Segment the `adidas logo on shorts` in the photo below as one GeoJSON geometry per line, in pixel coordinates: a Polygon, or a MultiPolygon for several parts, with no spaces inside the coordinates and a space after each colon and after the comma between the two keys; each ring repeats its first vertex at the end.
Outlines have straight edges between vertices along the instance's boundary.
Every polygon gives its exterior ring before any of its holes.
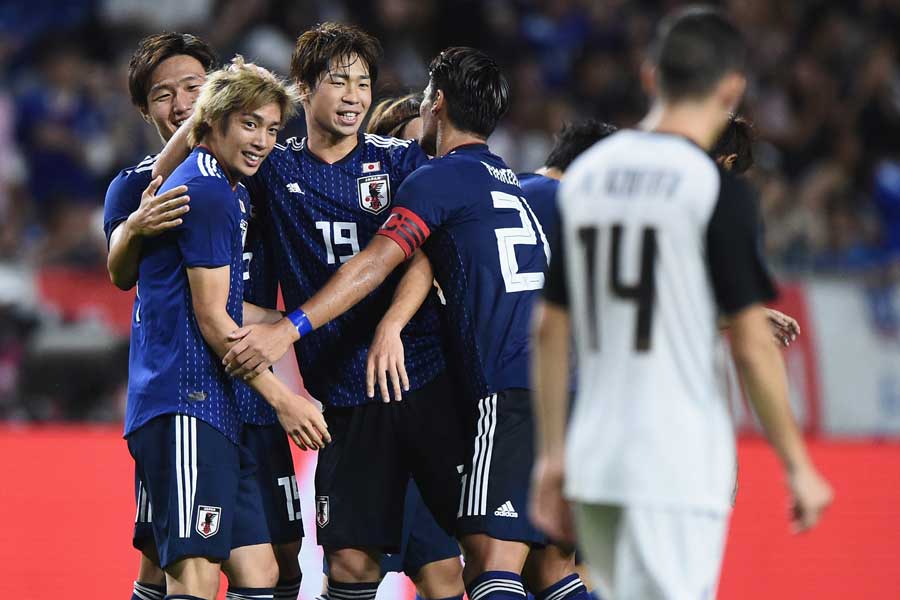
{"type": "Polygon", "coordinates": [[[517,518],[518,514],[514,508],[510,500],[508,500],[494,511],[494,515],[504,517],[517,518]]]}

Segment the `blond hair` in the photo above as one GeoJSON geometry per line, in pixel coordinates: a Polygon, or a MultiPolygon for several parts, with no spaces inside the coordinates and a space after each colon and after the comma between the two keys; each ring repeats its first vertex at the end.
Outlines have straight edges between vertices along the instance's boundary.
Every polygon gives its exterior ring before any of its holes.
{"type": "Polygon", "coordinates": [[[367,133],[391,137],[400,137],[406,125],[419,116],[419,110],[422,98],[420,94],[409,94],[396,98],[387,98],[380,101],[371,111],[367,129],[367,133]]]}
{"type": "Polygon", "coordinates": [[[246,63],[241,55],[236,55],[229,65],[210,74],[203,86],[195,106],[193,124],[188,136],[188,141],[191,146],[197,145],[211,130],[214,123],[220,122],[235,111],[251,111],[270,103],[277,103],[281,110],[281,124],[285,124],[295,114],[299,99],[295,86],[280,78],[269,71],[251,63],[246,63]]]}

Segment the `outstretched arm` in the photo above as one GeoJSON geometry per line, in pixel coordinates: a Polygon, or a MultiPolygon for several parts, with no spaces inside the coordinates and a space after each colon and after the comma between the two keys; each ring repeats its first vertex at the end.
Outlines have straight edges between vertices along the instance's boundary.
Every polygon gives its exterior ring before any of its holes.
{"type": "Polygon", "coordinates": [[[274,324],[250,326],[235,330],[228,339],[235,342],[222,360],[231,375],[243,377],[252,377],[261,373],[285,354],[292,344],[304,334],[324,325],[351,308],[378,287],[384,280],[405,258],[405,253],[395,242],[384,236],[377,235],[366,248],[341,267],[320,290],[297,310],[274,324]]]}
{"type": "Polygon", "coordinates": [[[154,178],[160,176],[165,180],[187,157],[190,153],[191,149],[188,143],[188,133],[191,129],[194,121],[193,113],[176,131],[172,138],[166,143],[164,148],[157,157],[152,173],[154,178]]]}
{"type": "MultiPolygon", "coordinates": [[[[227,335],[236,328],[236,324],[226,311],[230,280],[230,268],[226,266],[214,268],[193,267],[187,269],[193,308],[203,338],[218,356],[223,357],[228,349],[227,335]]],[[[321,449],[330,439],[325,421],[321,413],[312,403],[290,392],[273,373],[267,371],[254,379],[250,384],[275,410],[280,422],[293,441],[302,449],[321,449]]]]}

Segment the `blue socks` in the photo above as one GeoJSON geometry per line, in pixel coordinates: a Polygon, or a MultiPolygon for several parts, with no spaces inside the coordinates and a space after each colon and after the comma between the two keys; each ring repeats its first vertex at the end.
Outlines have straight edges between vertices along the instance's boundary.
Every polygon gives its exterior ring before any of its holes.
{"type": "Polygon", "coordinates": [[[578,574],[573,573],[550,586],[536,595],[534,600],[590,600],[591,596],[580,578],[578,574]]]}
{"type": "Polygon", "coordinates": [[[470,600],[519,600],[527,598],[520,574],[504,571],[485,571],[469,583],[466,588],[470,600]]]}

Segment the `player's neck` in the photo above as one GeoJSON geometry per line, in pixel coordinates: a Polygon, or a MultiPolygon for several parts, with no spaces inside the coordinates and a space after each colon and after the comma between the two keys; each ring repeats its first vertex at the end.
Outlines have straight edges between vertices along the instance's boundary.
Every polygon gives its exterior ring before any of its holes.
{"type": "Polygon", "coordinates": [[[486,144],[486,139],[469,132],[460,131],[449,125],[446,125],[439,128],[437,138],[437,156],[440,157],[445,155],[458,147],[471,144],[486,144]]]}
{"type": "Polygon", "coordinates": [[[716,141],[720,132],[720,128],[715,117],[715,109],[711,107],[710,102],[690,102],[668,103],[656,101],[647,116],[639,123],[639,128],[648,131],[676,134],[685,137],[707,151],[711,149],[716,141]]]}
{"type": "Polygon", "coordinates": [[[556,167],[551,167],[543,166],[536,171],[536,174],[553,179],[557,180],[561,180],[564,172],[556,167]]]}
{"type": "Polygon", "coordinates": [[[348,136],[336,136],[332,134],[314,126],[307,122],[307,149],[324,162],[332,164],[341,160],[356,148],[358,141],[358,133],[348,136]]]}

